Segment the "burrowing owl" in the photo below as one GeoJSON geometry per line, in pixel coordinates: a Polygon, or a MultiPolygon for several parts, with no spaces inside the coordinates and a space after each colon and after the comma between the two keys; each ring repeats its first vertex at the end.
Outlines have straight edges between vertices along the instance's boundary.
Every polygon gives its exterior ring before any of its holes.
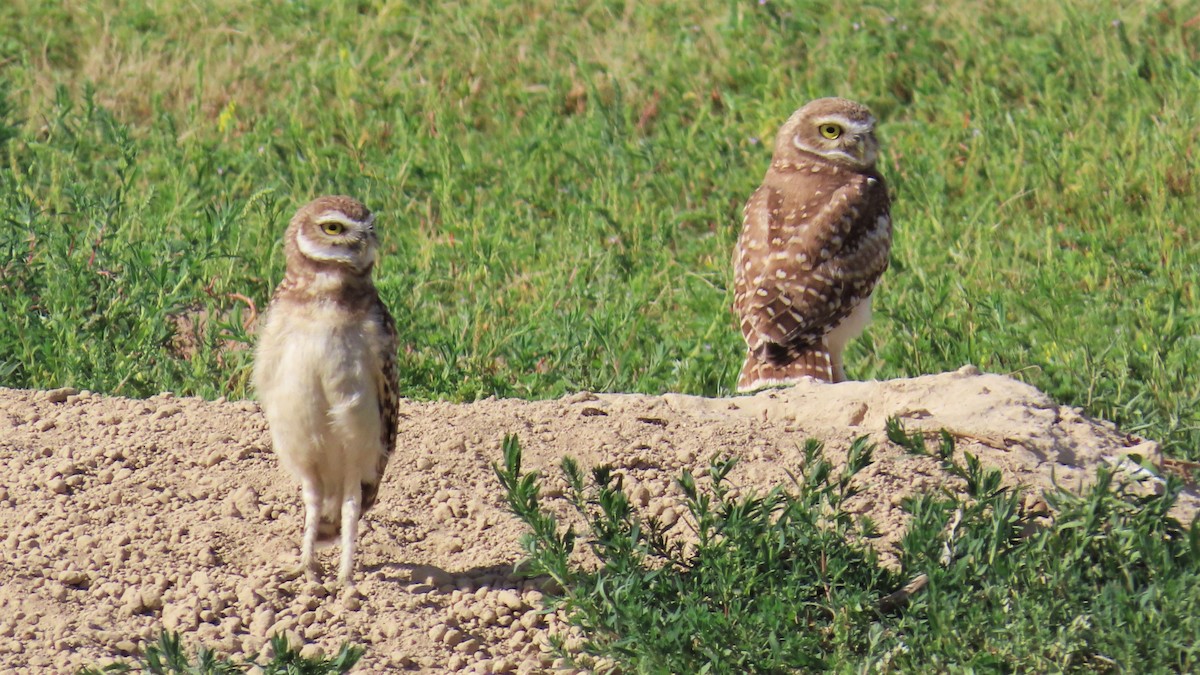
{"type": "Polygon", "coordinates": [[[339,581],[351,585],[359,516],[374,504],[386,464],[395,446],[397,430],[396,332],[394,322],[372,282],[371,273],[377,258],[378,243],[373,216],[358,200],[342,196],[324,196],[302,207],[292,219],[285,233],[286,275],[272,297],[259,340],[253,378],[269,426],[274,449],[284,467],[301,481],[305,513],[301,565],[311,579],[319,572],[313,550],[318,543],[342,543],[339,581]]]}
{"type": "Polygon", "coordinates": [[[866,107],[846,99],[822,98],[804,105],[785,122],[776,138],[772,162],[762,183],[745,206],[744,225],[735,253],[735,311],[739,316],[748,351],[738,382],[739,392],[792,382],[807,376],[832,383],[846,379],[841,357],[846,343],[859,334],[870,320],[870,298],[875,285],[887,266],[892,234],[887,188],[875,165],[878,152],[874,118],[866,107]]]}

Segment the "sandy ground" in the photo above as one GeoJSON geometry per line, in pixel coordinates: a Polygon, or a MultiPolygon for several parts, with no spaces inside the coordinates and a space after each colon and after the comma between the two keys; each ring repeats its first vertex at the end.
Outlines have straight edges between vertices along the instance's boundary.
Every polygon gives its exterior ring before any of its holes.
{"type": "MultiPolygon", "coordinates": [[[[540,584],[511,575],[523,526],[506,511],[493,468],[505,433],[519,434],[527,468],[546,472],[549,495],[560,494],[559,459],[572,454],[585,467],[608,462],[623,473],[637,503],[666,520],[678,516],[679,493],[671,481],[684,467],[700,472],[715,453],[733,453],[743,458],[733,478],[740,485],[770,487],[799,465],[806,438],[825,440],[829,459],[841,461],[853,437],[866,434],[878,443],[875,463],[864,472],[856,509],[873,517],[885,534],[883,547],[902,532],[901,496],[957,482],[931,458],[909,456],[884,438],[885,418],[898,415],[910,429],[948,429],[960,438],[959,447],[1002,469],[1007,481],[1042,489],[1083,485],[1101,461],[1116,462],[1128,451],[1156,459],[1158,446],[1059,406],[1028,385],[967,367],[957,372],[889,382],[810,384],[730,399],[580,393],[555,401],[487,400],[471,404],[402,402],[401,443],[389,466],[378,506],[365,517],[355,592],[343,592],[333,582],[337,549],[323,552],[328,584],[293,577],[303,514],[298,489],[273,458],[263,417],[255,403],[181,399],[165,394],[141,401],[71,391],[0,390],[0,670],[6,672],[68,672],[136,654],[141,641],[155,639],[161,626],[182,632],[187,644],[201,643],[233,655],[256,653],[271,634],[284,631],[307,651],[331,653],[347,639],[368,649],[359,672],[543,672],[556,666],[543,648],[548,632],[563,630],[558,616],[542,613],[540,584]]],[[[1186,494],[1181,508],[1194,513],[1196,495],[1186,494]]]]}

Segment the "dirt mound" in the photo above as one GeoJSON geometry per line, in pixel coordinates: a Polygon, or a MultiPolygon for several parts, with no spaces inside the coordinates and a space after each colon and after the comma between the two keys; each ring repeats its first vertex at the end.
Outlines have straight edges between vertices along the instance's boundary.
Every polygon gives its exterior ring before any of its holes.
{"type": "MultiPolygon", "coordinates": [[[[519,434],[527,468],[544,471],[551,496],[563,486],[556,465],[568,453],[585,467],[606,462],[623,472],[636,501],[650,512],[672,520],[680,497],[671,480],[685,467],[700,472],[718,452],[742,457],[733,479],[743,485],[770,487],[799,465],[806,438],[825,440],[828,457],[840,462],[854,437],[866,434],[878,443],[875,463],[864,472],[856,507],[894,537],[903,527],[899,498],[914,491],[958,483],[931,458],[908,455],[885,440],[885,418],[901,417],[909,429],[949,429],[964,449],[1003,470],[1006,480],[1039,488],[1082,485],[1101,461],[1117,462],[1128,451],[1157,459],[1158,447],[1058,405],[1030,386],[968,367],[954,373],[887,382],[811,384],[729,399],[580,393],[555,401],[487,400],[471,404],[402,402],[401,439],[376,505],[363,524],[356,593],[312,582],[293,576],[303,515],[298,488],[273,459],[263,417],[254,402],[213,402],[162,395],[140,401],[73,392],[0,390],[0,671],[63,672],[137,652],[139,639],[156,639],[160,626],[183,632],[185,640],[233,653],[254,653],[278,630],[329,654],[346,640],[368,648],[360,670],[370,673],[403,667],[429,671],[540,672],[554,665],[542,649],[548,632],[563,629],[559,617],[539,613],[539,585],[510,576],[523,526],[508,514],[492,468],[505,433],[519,434]]],[[[322,554],[328,568],[335,567],[336,550],[322,554]]],[[[1183,509],[1194,511],[1196,498],[1187,494],[1183,509]]]]}

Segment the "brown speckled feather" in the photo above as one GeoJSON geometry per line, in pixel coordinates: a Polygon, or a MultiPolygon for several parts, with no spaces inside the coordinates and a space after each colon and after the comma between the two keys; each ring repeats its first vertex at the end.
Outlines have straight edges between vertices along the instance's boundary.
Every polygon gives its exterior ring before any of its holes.
{"type": "Polygon", "coordinates": [[[379,455],[376,481],[362,483],[364,513],[376,503],[379,485],[382,481],[387,464],[396,446],[398,430],[398,404],[397,333],[394,319],[381,301],[377,306],[381,314],[381,323],[384,328],[386,337],[386,347],[380,357],[383,366],[376,380],[381,419],[383,423],[381,428],[383,452],[379,455]]]}
{"type": "Polygon", "coordinates": [[[766,360],[777,363],[802,352],[848,315],[857,302],[869,295],[888,263],[890,220],[881,226],[879,216],[887,217],[888,199],[882,178],[854,175],[840,188],[831,189],[833,196],[824,206],[796,208],[795,201],[784,196],[793,190],[769,184],[760,187],[746,209],[743,239],[758,238],[766,242],[765,255],[744,258],[736,278],[735,305],[747,343],[756,352],[766,349],[766,360]],[[784,349],[768,347],[769,343],[784,349]]]}

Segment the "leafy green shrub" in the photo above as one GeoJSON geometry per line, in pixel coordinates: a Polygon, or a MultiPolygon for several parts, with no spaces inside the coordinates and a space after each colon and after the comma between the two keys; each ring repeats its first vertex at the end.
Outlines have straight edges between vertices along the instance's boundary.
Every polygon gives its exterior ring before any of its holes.
{"type": "MultiPolygon", "coordinates": [[[[704,487],[687,471],[678,478],[693,536],[677,537],[655,519],[636,514],[617,474],[605,467],[593,469],[589,483],[573,460],[563,459],[570,500],[587,525],[583,532],[561,524],[541,506],[537,473],[522,473],[520,448],[515,436],[505,440],[503,467],[496,467],[512,511],[532,529],[524,540],[527,573],[550,576],[564,590],[553,601],[586,636],[579,653],[568,653],[560,639],[556,648],[568,659],[639,673],[765,673],[801,670],[998,671],[1187,671],[1200,666],[1200,527],[1185,528],[1169,513],[1179,494],[1179,482],[1167,479],[1158,493],[1116,480],[1111,470],[1099,469],[1095,486],[1082,497],[1061,490],[1045,497],[1056,512],[1053,520],[1026,509],[1023,492],[1002,486],[1001,475],[967,452],[959,464],[951,435],[942,433],[938,452],[948,471],[966,482],[966,496],[951,491],[910,497],[904,504],[912,517],[899,549],[900,570],[884,567],[864,540],[874,528],[845,511],[845,500],[856,492],[854,476],[871,462],[871,447],[863,437],[853,443],[846,467],[838,472],[822,457],[820,442],[806,442],[804,462],[789,486],[738,495],[727,484],[734,459],[713,460],[704,487]],[[571,556],[582,541],[600,558],[598,569],[583,569],[571,556]]],[[[914,452],[927,452],[923,441],[891,422],[888,437],[914,452]]]]}
{"type": "MultiPolygon", "coordinates": [[[[900,550],[905,572],[928,572],[928,592],[919,596],[909,613],[888,632],[903,643],[904,652],[895,663],[926,667],[1033,672],[1080,671],[1190,672],[1200,666],[1200,578],[1200,524],[1185,527],[1170,514],[1183,486],[1173,477],[1146,485],[1120,480],[1112,468],[1098,468],[1093,486],[1082,496],[1061,489],[1045,495],[1054,520],[1039,525],[1023,514],[1021,494],[1000,486],[1000,472],[982,468],[977,458],[965,453],[966,467],[950,462],[967,483],[969,498],[929,494],[910,498],[905,507],[913,516],[900,550]]],[[[900,429],[896,438],[908,447],[920,445],[900,429]]]]}
{"type": "Polygon", "coordinates": [[[790,492],[778,487],[762,494],[733,495],[727,481],[734,459],[714,460],[709,469],[706,489],[687,471],[679,478],[696,541],[671,538],[658,520],[637,518],[617,476],[606,467],[592,470],[592,486],[587,486],[577,465],[569,458],[562,460],[572,502],[588,523],[587,543],[600,558],[603,566],[592,574],[569,564],[578,537],[571,526],[560,534],[554,518],[540,509],[536,474],[521,474],[520,446],[512,436],[505,441],[505,468],[496,467],[513,511],[534,529],[525,540],[530,574],[547,574],[565,589],[562,604],[588,636],[584,652],[613,659],[635,672],[772,672],[792,668],[826,668],[842,655],[867,650],[877,599],[900,585],[899,577],[880,566],[872,549],[861,542],[861,530],[842,506],[854,494],[853,475],[871,462],[871,446],[862,438],[853,445],[847,467],[839,473],[820,455],[821,444],[811,440],[805,447],[806,461],[790,492]]]}

